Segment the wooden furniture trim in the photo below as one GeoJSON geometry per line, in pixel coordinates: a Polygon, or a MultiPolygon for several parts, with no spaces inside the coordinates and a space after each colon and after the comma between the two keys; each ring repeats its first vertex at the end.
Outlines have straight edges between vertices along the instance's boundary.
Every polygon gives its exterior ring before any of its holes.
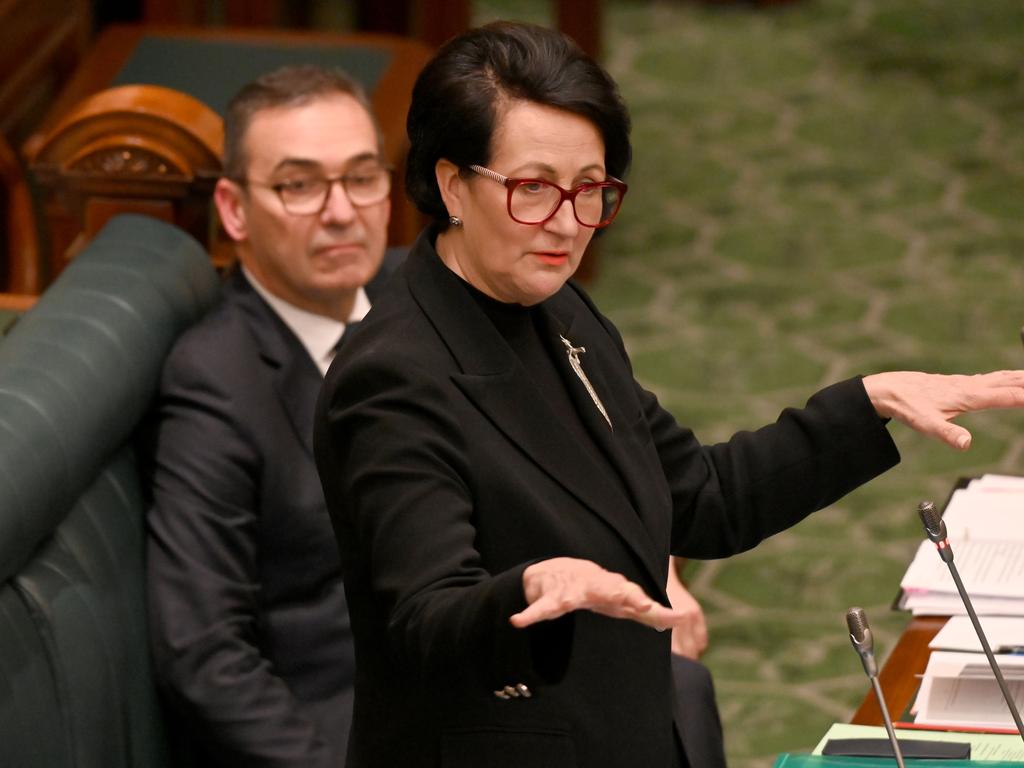
{"type": "Polygon", "coordinates": [[[31,295],[19,293],[0,293],[0,310],[16,312],[24,312],[30,309],[38,299],[38,295],[31,295]]]}
{"type": "Polygon", "coordinates": [[[158,147],[168,147],[167,137],[174,135],[175,159],[180,171],[191,181],[200,169],[219,173],[223,148],[223,126],[221,118],[211,108],[187,94],[157,85],[124,85],[103,90],[87,97],[59,119],[51,130],[34,136],[26,145],[26,157],[33,166],[55,164],[65,171],[72,169],[97,150],[128,144],[156,151],[158,147]]]}
{"type": "Polygon", "coordinates": [[[4,140],[0,137],[0,183],[4,187],[6,208],[2,216],[9,229],[5,242],[1,247],[6,250],[6,275],[0,273],[0,288],[19,293],[38,293],[40,288],[39,262],[40,252],[37,225],[31,195],[19,160],[4,140]]]}

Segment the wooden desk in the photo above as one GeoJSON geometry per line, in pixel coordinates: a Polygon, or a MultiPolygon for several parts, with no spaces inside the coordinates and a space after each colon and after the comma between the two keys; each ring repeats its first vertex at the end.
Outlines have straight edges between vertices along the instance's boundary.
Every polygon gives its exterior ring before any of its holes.
{"type": "MultiPolygon", "coordinates": [[[[928,644],[947,621],[947,617],[914,617],[888,657],[878,677],[892,721],[896,722],[912,702],[920,682],[919,676],[924,673],[930,653],[928,644]]],[[[885,724],[873,691],[869,691],[851,720],[854,724],[879,726],[885,724]]]]}

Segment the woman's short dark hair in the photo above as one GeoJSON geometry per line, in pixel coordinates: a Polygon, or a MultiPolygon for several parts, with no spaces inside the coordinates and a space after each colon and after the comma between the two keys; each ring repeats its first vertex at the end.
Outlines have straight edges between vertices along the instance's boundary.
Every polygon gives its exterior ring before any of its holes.
{"type": "Polygon", "coordinates": [[[410,142],[406,181],[408,194],[421,211],[435,220],[442,231],[448,226],[448,215],[436,182],[435,165],[443,157],[465,171],[470,164],[488,165],[499,105],[508,100],[524,100],[565,110],[586,118],[598,128],[605,144],[605,163],[607,174],[623,179],[631,162],[630,116],[612,77],[563,33],[527,23],[497,22],[465,32],[446,43],[426,66],[415,83],[406,126],[410,142]]]}

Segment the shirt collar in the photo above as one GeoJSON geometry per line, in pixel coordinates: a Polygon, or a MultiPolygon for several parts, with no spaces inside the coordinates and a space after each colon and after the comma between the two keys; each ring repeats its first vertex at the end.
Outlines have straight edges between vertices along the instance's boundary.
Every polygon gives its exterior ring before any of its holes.
{"type": "MultiPolygon", "coordinates": [[[[347,324],[325,316],[309,312],[294,305],[269,292],[248,269],[242,266],[243,274],[257,292],[278,315],[300,341],[322,374],[326,375],[327,370],[335,355],[335,348],[345,329],[347,324]]],[[[364,289],[360,286],[356,293],[353,307],[348,319],[349,323],[362,320],[370,308],[370,303],[364,289]]]]}

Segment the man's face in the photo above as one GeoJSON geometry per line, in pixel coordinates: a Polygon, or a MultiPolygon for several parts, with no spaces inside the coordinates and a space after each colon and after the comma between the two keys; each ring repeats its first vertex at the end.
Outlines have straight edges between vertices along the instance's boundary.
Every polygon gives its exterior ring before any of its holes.
{"type": "Polygon", "coordinates": [[[239,259],[271,293],[303,309],[343,320],[356,289],[366,284],[379,271],[386,243],[390,204],[388,198],[367,206],[354,207],[341,184],[333,183],[321,213],[296,214],[287,211],[273,185],[310,179],[337,178],[382,163],[374,126],[365,108],[349,94],[333,94],[302,105],[263,110],[254,115],[243,139],[247,165],[244,185],[224,179],[218,184],[217,203],[227,231],[239,244],[239,259]]]}

